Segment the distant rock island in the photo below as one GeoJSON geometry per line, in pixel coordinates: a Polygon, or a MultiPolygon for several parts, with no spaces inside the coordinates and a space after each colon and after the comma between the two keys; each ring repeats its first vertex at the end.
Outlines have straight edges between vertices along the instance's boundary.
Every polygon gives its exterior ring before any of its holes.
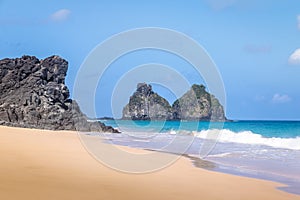
{"type": "Polygon", "coordinates": [[[137,85],[137,89],[135,93],[131,96],[128,104],[124,107],[123,112],[123,119],[142,120],[156,120],[173,119],[172,107],[170,105],[168,101],[156,93],[152,91],[152,86],[145,83],[140,83],[137,85]]]}
{"type": "Polygon", "coordinates": [[[207,92],[205,86],[201,85],[194,84],[189,91],[188,91],[180,98],[174,102],[172,106],[173,114],[176,119],[189,120],[200,120],[223,121],[227,120],[225,116],[224,110],[218,99],[215,98],[215,96],[207,92]]]}
{"type": "Polygon", "coordinates": [[[226,121],[224,110],[218,99],[211,94],[206,91],[205,86],[201,85],[194,84],[189,91],[188,91],[181,97],[174,102],[172,106],[170,105],[168,101],[153,91],[151,85],[144,83],[139,83],[136,90],[129,100],[129,103],[123,108],[123,112],[122,119],[139,120],[188,120],[211,121],[226,121]]]}
{"type": "Polygon", "coordinates": [[[22,58],[10,59],[7,58],[0,60],[0,125],[55,130],[70,130],[104,132],[118,132],[118,131],[99,122],[88,122],[86,117],[81,111],[76,101],[69,99],[69,91],[65,83],[65,79],[68,67],[68,62],[58,56],[53,56],[40,60],[33,56],[23,56],[22,58]]]}

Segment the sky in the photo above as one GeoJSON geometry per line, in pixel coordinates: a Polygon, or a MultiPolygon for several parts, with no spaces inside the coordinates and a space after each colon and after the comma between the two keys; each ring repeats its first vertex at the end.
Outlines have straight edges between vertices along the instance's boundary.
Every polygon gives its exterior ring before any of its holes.
{"type": "MultiPolygon", "coordinates": [[[[226,114],[229,119],[284,120],[300,120],[300,0],[191,0],[187,1],[179,0],[153,0],[149,1],[129,0],[66,1],[62,0],[41,1],[25,0],[27,1],[0,0],[0,58],[13,58],[25,55],[33,55],[41,59],[56,54],[69,61],[69,68],[66,83],[72,94],[73,86],[80,68],[87,57],[97,45],[114,35],[132,29],[147,27],[156,27],[174,30],[183,33],[197,42],[205,49],[218,68],[223,81],[226,94],[226,114]]],[[[172,67],[182,74],[191,83],[205,83],[201,77],[196,75],[189,63],[176,56],[166,52],[149,49],[130,53],[113,62],[103,78],[99,83],[95,96],[97,116],[112,116],[112,99],[114,89],[118,81],[129,71],[140,65],[151,63],[158,63],[172,67]]],[[[154,84],[153,89],[158,92],[172,103],[176,98],[168,89],[154,84]]],[[[119,116],[123,105],[117,105],[119,116]]],[[[129,100],[124,97],[123,103],[129,100]]],[[[84,102],[81,103],[84,111],[84,102]]]]}

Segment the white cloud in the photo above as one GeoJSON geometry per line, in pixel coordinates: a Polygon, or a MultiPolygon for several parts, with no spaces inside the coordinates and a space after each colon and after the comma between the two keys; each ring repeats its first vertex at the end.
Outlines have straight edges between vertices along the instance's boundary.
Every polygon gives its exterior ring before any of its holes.
{"type": "Polygon", "coordinates": [[[50,20],[56,22],[58,22],[63,21],[67,19],[71,13],[71,11],[67,9],[61,9],[50,15],[50,20]]]}
{"type": "Polygon", "coordinates": [[[288,64],[295,65],[300,65],[300,47],[298,50],[297,48],[289,58],[288,62],[290,63],[288,64]]]}
{"type": "Polygon", "coordinates": [[[300,15],[298,15],[297,18],[298,26],[299,31],[300,29],[300,15]]]}
{"type": "Polygon", "coordinates": [[[275,93],[272,99],[272,102],[275,103],[286,103],[291,101],[292,100],[291,97],[287,96],[289,95],[284,94],[282,95],[277,93],[276,95],[275,93]]]}

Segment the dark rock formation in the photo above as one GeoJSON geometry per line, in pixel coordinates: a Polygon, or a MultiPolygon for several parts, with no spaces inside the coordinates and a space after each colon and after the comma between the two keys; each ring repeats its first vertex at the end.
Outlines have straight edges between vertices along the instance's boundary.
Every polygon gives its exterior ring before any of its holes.
{"type": "Polygon", "coordinates": [[[205,90],[205,86],[199,85],[194,84],[189,91],[185,93],[182,97],[175,101],[172,106],[174,117],[178,119],[185,120],[198,120],[225,121],[226,119],[223,107],[216,98],[205,90]]]}
{"type": "Polygon", "coordinates": [[[81,112],[77,103],[69,98],[69,91],[65,83],[65,78],[68,67],[68,62],[58,56],[54,56],[41,60],[31,56],[24,56],[21,58],[0,60],[0,124],[4,125],[20,127],[45,129],[54,130],[70,130],[104,132],[102,131],[117,132],[116,130],[101,123],[97,122],[88,122],[86,116],[81,112]]]}
{"type": "Polygon", "coordinates": [[[123,119],[142,120],[162,120],[171,119],[172,117],[172,109],[168,101],[152,91],[152,89],[151,85],[147,85],[146,83],[140,83],[137,85],[137,89],[135,93],[131,96],[128,104],[124,107],[123,112],[123,119]]]}
{"type": "Polygon", "coordinates": [[[167,100],[152,91],[152,87],[144,83],[138,84],[136,92],[131,96],[128,104],[124,107],[123,112],[123,119],[142,120],[198,120],[202,121],[206,120],[217,121],[223,121],[227,120],[225,116],[223,107],[216,98],[212,95],[208,93],[203,85],[193,85],[191,89],[187,92],[180,98],[173,103],[172,108],[167,100]]]}

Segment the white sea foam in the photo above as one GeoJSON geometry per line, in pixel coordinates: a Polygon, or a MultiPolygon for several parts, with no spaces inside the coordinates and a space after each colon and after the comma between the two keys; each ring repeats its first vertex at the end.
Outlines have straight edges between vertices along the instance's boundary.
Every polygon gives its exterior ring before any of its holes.
{"type": "Polygon", "coordinates": [[[274,138],[276,137],[268,138],[261,136],[263,135],[256,134],[250,131],[248,131],[238,132],[238,133],[225,129],[221,130],[205,130],[198,132],[193,132],[194,136],[204,139],[211,138],[217,138],[218,142],[224,142],[238,143],[245,144],[260,145],[264,145],[273,147],[278,148],[283,148],[287,149],[300,150],[300,137],[294,138],[274,138]]]}
{"type": "Polygon", "coordinates": [[[233,153],[219,153],[221,154],[208,155],[207,157],[213,158],[216,157],[226,157],[231,155],[233,153]]]}

